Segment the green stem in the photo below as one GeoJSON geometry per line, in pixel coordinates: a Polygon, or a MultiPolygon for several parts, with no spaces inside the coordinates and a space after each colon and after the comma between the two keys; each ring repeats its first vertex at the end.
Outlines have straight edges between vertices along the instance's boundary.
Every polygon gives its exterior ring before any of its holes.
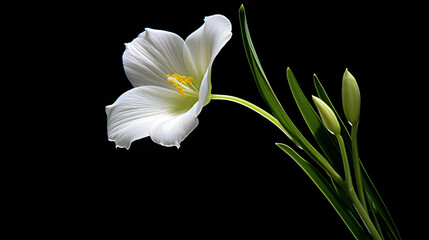
{"type": "Polygon", "coordinates": [[[347,191],[351,191],[353,188],[352,182],[352,178],[350,168],[348,159],[346,149],[342,136],[339,134],[334,135],[336,136],[340,147],[342,159],[343,159],[343,163],[345,176],[345,185],[347,189],[347,191]]]}
{"type": "Polygon", "coordinates": [[[349,192],[347,193],[352,202],[367,228],[370,233],[375,240],[382,240],[382,239],[375,226],[371,220],[368,213],[363,206],[358,197],[353,189],[352,188],[352,192],[349,192]]]}
{"type": "Polygon", "coordinates": [[[361,170],[359,157],[358,153],[358,149],[357,134],[358,124],[352,124],[352,153],[354,170],[356,181],[357,192],[360,200],[365,210],[368,211],[365,198],[364,187],[363,189],[361,170]]]}
{"type": "Polygon", "coordinates": [[[338,140],[340,148],[343,161],[345,176],[345,183],[343,187],[349,198],[352,202],[361,218],[364,223],[372,236],[376,240],[382,240],[382,239],[377,230],[375,226],[369,216],[367,211],[362,204],[355,192],[353,187],[351,173],[348,159],[345,145],[343,139],[340,134],[334,136],[336,136],[338,140]]]}
{"type": "MultiPolygon", "coordinates": [[[[294,139],[290,135],[277,119],[272,115],[261,108],[247,101],[237,97],[233,96],[226,95],[212,94],[211,99],[220,100],[225,100],[234,102],[242,105],[256,112],[261,115],[267,119],[283,131],[283,133],[291,139],[294,139]]],[[[344,184],[342,177],[335,171],[331,165],[327,163],[317,151],[313,151],[319,155],[314,155],[316,162],[321,168],[325,170],[328,175],[336,182],[340,185],[344,184]]],[[[312,147],[308,144],[307,148],[312,147]]]]}
{"type": "Polygon", "coordinates": [[[240,98],[233,96],[226,95],[212,94],[211,99],[220,100],[225,100],[230,101],[241,104],[241,105],[245,106],[261,115],[267,119],[271,122],[281,130],[290,138],[291,138],[288,132],[287,132],[276,118],[261,108],[252,103],[249,102],[240,98]]]}

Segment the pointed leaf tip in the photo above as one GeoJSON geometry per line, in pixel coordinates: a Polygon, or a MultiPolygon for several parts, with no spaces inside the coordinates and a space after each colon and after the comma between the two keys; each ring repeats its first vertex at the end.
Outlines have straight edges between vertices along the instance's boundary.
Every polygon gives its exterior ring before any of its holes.
{"type": "Polygon", "coordinates": [[[239,9],[239,13],[245,13],[245,9],[243,4],[242,3],[239,9]]]}

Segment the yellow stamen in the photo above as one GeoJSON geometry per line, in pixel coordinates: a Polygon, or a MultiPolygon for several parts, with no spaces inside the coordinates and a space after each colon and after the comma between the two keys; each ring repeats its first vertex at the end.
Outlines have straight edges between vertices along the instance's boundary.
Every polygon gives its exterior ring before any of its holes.
{"type": "Polygon", "coordinates": [[[193,78],[179,75],[176,73],[172,74],[174,75],[167,74],[167,79],[168,81],[173,83],[173,86],[175,86],[177,90],[182,96],[187,97],[185,94],[182,86],[187,86],[188,83],[191,84],[193,83],[193,78]]]}

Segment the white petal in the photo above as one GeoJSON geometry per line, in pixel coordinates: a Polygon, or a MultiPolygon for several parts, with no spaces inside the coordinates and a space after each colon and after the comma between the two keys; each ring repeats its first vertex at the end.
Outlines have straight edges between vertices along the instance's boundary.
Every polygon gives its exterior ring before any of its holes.
{"type": "Polygon", "coordinates": [[[198,101],[194,104],[192,108],[184,114],[178,115],[171,118],[160,121],[154,124],[151,129],[150,134],[153,141],[164,146],[175,146],[179,148],[182,141],[197,127],[198,123],[197,117],[203,108],[210,98],[211,84],[210,86],[211,78],[211,64],[210,64],[204,75],[199,91],[198,101]]]}
{"type": "Polygon", "coordinates": [[[197,115],[201,112],[202,108],[209,102],[210,98],[209,98],[211,91],[211,64],[210,64],[202,80],[202,82],[199,91],[198,103],[195,105],[197,105],[196,112],[197,115]]]}
{"type": "Polygon", "coordinates": [[[228,42],[232,35],[231,30],[232,29],[230,21],[225,17],[221,15],[214,15],[205,18],[205,23],[198,29],[190,35],[188,37],[185,41],[188,48],[193,58],[199,76],[204,76],[208,67],[226,43],[228,42]]]}
{"type": "Polygon", "coordinates": [[[171,83],[167,81],[167,74],[172,74],[176,73],[180,75],[189,76],[190,74],[184,60],[189,54],[183,39],[179,36],[171,32],[146,28],[146,30],[130,43],[126,44],[126,49],[123,55],[123,62],[125,71],[129,80],[130,80],[134,87],[151,85],[174,89],[171,83]]]}
{"type": "Polygon", "coordinates": [[[198,124],[198,120],[197,118],[198,114],[196,110],[198,108],[198,104],[195,104],[189,111],[183,114],[180,114],[170,118],[159,121],[152,126],[150,133],[151,139],[155,142],[164,146],[168,147],[175,146],[178,148],[180,147],[180,143],[196,128],[198,124]]]}
{"type": "Polygon", "coordinates": [[[108,119],[108,136],[110,141],[115,141],[117,147],[124,147],[128,149],[133,141],[139,139],[149,136],[152,126],[156,123],[162,122],[184,114],[190,109],[197,100],[191,97],[185,98],[179,94],[175,90],[171,90],[155,86],[142,86],[130,90],[121,95],[114,104],[106,107],[106,112],[108,119]]]}
{"type": "Polygon", "coordinates": [[[113,104],[105,108],[108,118],[108,130],[109,140],[114,141],[118,147],[124,147],[128,149],[133,141],[150,135],[153,141],[164,146],[175,146],[179,148],[181,143],[198,125],[197,117],[206,103],[210,100],[211,82],[211,69],[213,61],[221,49],[231,37],[231,25],[228,19],[221,15],[206,17],[203,26],[190,35],[185,42],[176,34],[164,31],[148,29],[128,44],[123,56],[124,68],[129,79],[136,88],[125,93],[113,104]],[[167,74],[175,74],[194,77],[193,86],[199,89],[198,99],[190,96],[184,98],[167,79],[167,74]]]}

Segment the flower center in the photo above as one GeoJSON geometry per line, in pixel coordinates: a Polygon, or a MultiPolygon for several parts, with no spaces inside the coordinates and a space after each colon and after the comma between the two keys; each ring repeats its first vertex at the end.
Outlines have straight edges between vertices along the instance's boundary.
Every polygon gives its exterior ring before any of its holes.
{"type": "Polygon", "coordinates": [[[167,79],[168,81],[173,83],[173,86],[175,86],[177,90],[182,96],[187,97],[187,96],[184,91],[184,89],[188,89],[191,90],[190,88],[191,88],[195,91],[196,90],[194,86],[192,85],[193,83],[193,78],[191,77],[182,76],[176,73],[172,74],[174,75],[167,74],[167,79]],[[189,87],[188,85],[189,83],[189,87]]]}

